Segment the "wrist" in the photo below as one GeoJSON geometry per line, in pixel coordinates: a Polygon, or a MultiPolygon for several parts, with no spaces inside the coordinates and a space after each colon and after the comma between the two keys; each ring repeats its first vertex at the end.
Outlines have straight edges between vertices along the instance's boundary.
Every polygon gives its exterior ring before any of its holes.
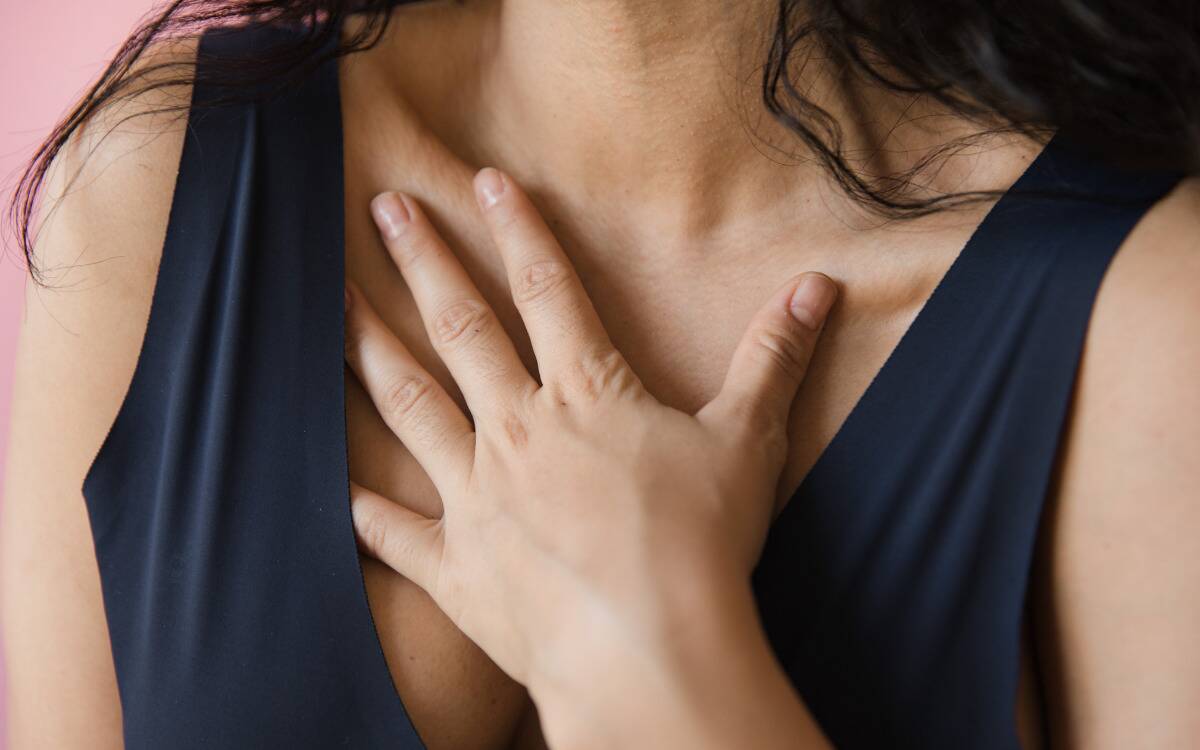
{"type": "Polygon", "coordinates": [[[677,604],[663,612],[652,627],[618,628],[607,636],[577,640],[570,656],[544,668],[529,685],[548,740],[556,750],[622,747],[658,747],[721,748],[733,746],[779,747],[816,746],[796,742],[805,737],[818,741],[820,734],[776,661],[764,636],[748,581],[724,581],[707,577],[708,585],[675,599],[677,604]],[[766,726],[779,731],[779,744],[767,736],[746,743],[766,726]]]}

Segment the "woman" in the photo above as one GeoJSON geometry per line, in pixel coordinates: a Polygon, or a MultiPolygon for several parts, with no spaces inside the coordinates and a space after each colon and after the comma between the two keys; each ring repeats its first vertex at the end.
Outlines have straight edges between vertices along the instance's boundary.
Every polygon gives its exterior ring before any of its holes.
{"type": "Polygon", "coordinates": [[[457,4],[305,3],[180,3],[136,38],[109,73],[143,85],[100,91],[42,152],[48,202],[35,250],[43,278],[63,265],[66,279],[31,290],[19,356],[4,523],[5,629],[14,747],[540,747],[623,747],[996,746],[1177,747],[1195,744],[1200,673],[1191,638],[1200,619],[1195,552],[1200,402],[1189,377],[1200,366],[1197,231],[1195,10],[1047,2],[1020,9],[893,3],[550,3],[501,0],[457,4]],[[187,35],[194,22],[258,13],[260,23],[187,35]]]}

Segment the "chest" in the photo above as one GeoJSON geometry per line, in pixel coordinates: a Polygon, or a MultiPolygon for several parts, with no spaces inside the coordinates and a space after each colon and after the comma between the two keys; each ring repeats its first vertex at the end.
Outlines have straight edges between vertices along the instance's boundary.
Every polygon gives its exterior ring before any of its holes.
{"type": "MultiPolygon", "coordinates": [[[[787,466],[794,486],[828,443],[919,312],[925,300],[954,259],[966,237],[962,227],[921,235],[921,250],[913,249],[914,239],[901,237],[889,248],[886,239],[865,233],[855,246],[855,237],[779,227],[678,250],[633,243],[620,232],[595,231],[586,223],[558,214],[551,204],[543,212],[580,277],[611,338],[649,390],[659,401],[689,413],[699,409],[719,392],[730,360],[752,317],[785,280],[804,270],[820,270],[839,280],[842,290],[796,402],[791,428],[793,452],[787,466]]],[[[419,360],[465,408],[455,384],[433,350],[411,294],[376,233],[365,207],[376,191],[400,188],[416,198],[501,320],[531,372],[537,368],[521,319],[511,302],[504,269],[480,220],[470,192],[470,169],[442,168],[441,174],[460,172],[456,177],[431,184],[402,169],[382,176],[362,162],[347,167],[346,268],[382,317],[419,360]]]]}
{"type": "MultiPolygon", "coordinates": [[[[612,339],[655,397],[678,408],[694,411],[718,393],[730,358],[752,315],[783,279],[814,266],[837,278],[853,277],[858,283],[847,283],[792,410],[790,456],[784,473],[786,486],[796,487],[838,431],[873,378],[888,359],[957,252],[961,238],[947,232],[940,250],[912,268],[914,283],[888,286],[895,271],[887,261],[857,271],[832,252],[823,257],[802,245],[802,238],[772,247],[757,246],[756,263],[715,264],[710,253],[670,263],[650,262],[639,268],[604,262],[603,255],[566,239],[565,244],[612,339]]],[[[521,692],[449,624],[419,592],[380,567],[366,567],[368,588],[395,679],[411,683],[409,700],[415,703],[437,683],[437,690],[457,695],[456,706],[472,705],[461,696],[488,684],[490,697],[512,721],[527,721],[530,711],[521,692]],[[456,666],[460,679],[448,679],[446,671],[414,673],[414,664],[425,664],[432,652],[456,666]],[[421,641],[405,638],[403,625],[415,615],[432,622],[421,641]]],[[[348,188],[347,270],[393,330],[462,405],[456,386],[430,346],[412,297],[376,235],[369,218],[355,212],[381,186],[348,188]]],[[[364,393],[351,382],[347,395],[351,475],[417,510],[433,515],[441,509],[436,492],[414,460],[379,421],[364,393]]],[[[499,316],[531,370],[535,364],[521,321],[510,303],[503,270],[476,218],[468,193],[459,200],[445,201],[455,191],[448,187],[421,201],[499,316]]],[[[1022,647],[1019,716],[1023,733],[1033,741],[1038,721],[1030,651],[1022,647]]],[[[503,747],[510,720],[495,721],[495,708],[475,707],[487,716],[470,742],[503,747]]],[[[431,701],[428,735],[438,733],[437,704],[431,701]]]]}
{"type": "MultiPolygon", "coordinates": [[[[675,408],[693,412],[718,393],[731,355],[752,316],[784,279],[804,270],[821,270],[840,282],[842,292],[791,412],[789,455],[782,482],[796,488],[851,414],[977,226],[983,212],[962,214],[940,224],[896,232],[854,231],[802,222],[782,222],[685,248],[667,238],[639,242],[614,228],[615,219],[586,221],[530,191],[574,265],[611,338],[653,395],[675,408]]],[[[494,309],[531,371],[537,369],[519,317],[511,305],[503,268],[477,215],[469,183],[475,169],[436,142],[397,148],[348,127],[346,169],[346,269],[381,316],[415,356],[465,409],[457,388],[430,345],[412,296],[380,241],[366,208],[372,195],[384,189],[402,190],[415,197],[494,309]]],[[[421,592],[381,567],[365,566],[368,594],[392,675],[428,747],[505,747],[532,713],[524,693],[446,621],[421,592]]],[[[364,392],[348,377],[346,394],[351,477],[419,512],[437,516],[441,503],[423,471],[381,422],[364,392]]],[[[1035,683],[1025,680],[1020,690],[1022,726],[1036,727],[1035,683]]],[[[1029,675],[1029,650],[1021,648],[1021,674],[1029,675]]]]}

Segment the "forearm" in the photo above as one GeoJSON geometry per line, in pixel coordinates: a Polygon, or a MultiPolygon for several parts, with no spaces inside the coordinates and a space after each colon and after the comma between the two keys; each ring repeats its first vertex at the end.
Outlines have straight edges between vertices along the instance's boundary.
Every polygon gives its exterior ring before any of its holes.
{"type": "Polygon", "coordinates": [[[752,747],[764,750],[831,747],[779,665],[761,630],[749,585],[723,589],[691,612],[682,613],[677,625],[650,636],[629,639],[622,651],[598,646],[592,654],[582,653],[570,668],[530,686],[548,741],[555,750],[590,750],[594,748],[709,748],[752,747]]]}

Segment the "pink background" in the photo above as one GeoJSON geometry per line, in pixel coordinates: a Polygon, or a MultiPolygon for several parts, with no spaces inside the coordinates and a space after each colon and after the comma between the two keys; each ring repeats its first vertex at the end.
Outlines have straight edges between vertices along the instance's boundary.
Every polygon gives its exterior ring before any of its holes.
{"type": "MultiPolygon", "coordinates": [[[[0,198],[6,204],[21,166],[79,93],[101,72],[103,66],[135,24],[156,3],[141,0],[0,0],[0,198]]],[[[0,259],[0,487],[3,481],[7,448],[12,381],[12,369],[18,326],[23,307],[24,257],[11,243],[11,233],[3,233],[3,255],[0,259]]],[[[0,680],[0,727],[5,727],[5,691],[0,680]]],[[[0,750],[5,747],[5,732],[0,731],[0,750]]]]}

